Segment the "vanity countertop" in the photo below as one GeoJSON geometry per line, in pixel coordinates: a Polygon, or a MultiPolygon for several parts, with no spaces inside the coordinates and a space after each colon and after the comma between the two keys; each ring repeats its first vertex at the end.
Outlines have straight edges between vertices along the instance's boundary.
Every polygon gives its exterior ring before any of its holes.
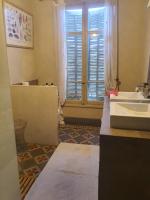
{"type": "Polygon", "coordinates": [[[105,97],[103,113],[101,129],[100,134],[102,136],[111,136],[131,138],[138,138],[149,139],[150,141],[150,131],[140,131],[132,130],[118,129],[110,128],[110,102],[108,97],[105,97]]]}

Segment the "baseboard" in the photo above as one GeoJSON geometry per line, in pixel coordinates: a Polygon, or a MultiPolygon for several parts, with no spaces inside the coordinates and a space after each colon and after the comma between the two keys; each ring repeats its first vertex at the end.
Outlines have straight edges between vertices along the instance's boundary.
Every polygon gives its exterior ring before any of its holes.
{"type": "Polygon", "coordinates": [[[65,119],[65,124],[80,125],[84,125],[100,127],[101,125],[101,120],[99,119],[94,119],[80,118],[69,117],[65,117],[64,121],[65,119]]]}

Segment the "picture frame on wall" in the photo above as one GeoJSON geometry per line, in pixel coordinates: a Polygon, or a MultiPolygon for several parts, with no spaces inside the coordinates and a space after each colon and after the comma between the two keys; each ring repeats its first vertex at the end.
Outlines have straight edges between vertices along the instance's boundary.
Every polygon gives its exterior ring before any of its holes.
{"type": "Polygon", "coordinates": [[[4,14],[5,26],[6,38],[7,46],[17,47],[22,48],[33,48],[33,16],[27,12],[7,2],[4,2],[4,14]]]}

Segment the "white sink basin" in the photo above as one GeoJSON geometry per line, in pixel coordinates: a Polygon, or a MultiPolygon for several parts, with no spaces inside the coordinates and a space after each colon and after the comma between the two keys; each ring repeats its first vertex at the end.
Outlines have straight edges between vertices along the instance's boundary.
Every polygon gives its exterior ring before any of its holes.
{"type": "Polygon", "coordinates": [[[110,105],[110,124],[111,128],[129,129],[140,130],[150,130],[150,104],[146,103],[136,103],[118,102],[111,102],[110,105]]]}
{"type": "Polygon", "coordinates": [[[118,96],[110,95],[110,101],[113,102],[136,102],[145,103],[149,103],[150,101],[150,99],[148,99],[144,98],[144,97],[141,92],[118,92],[118,96]]]}

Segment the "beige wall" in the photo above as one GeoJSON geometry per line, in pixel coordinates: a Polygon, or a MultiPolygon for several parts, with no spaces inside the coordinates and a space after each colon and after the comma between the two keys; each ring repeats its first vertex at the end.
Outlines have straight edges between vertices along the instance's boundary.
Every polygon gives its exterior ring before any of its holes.
{"type": "MultiPolygon", "coordinates": [[[[55,62],[54,43],[55,38],[53,32],[53,23],[52,2],[48,0],[42,1],[28,0],[24,1],[20,0],[11,0],[9,1],[26,10],[34,15],[34,36],[35,41],[34,46],[35,46],[34,50],[24,49],[20,49],[8,47],[8,58],[10,71],[11,83],[15,83],[33,79],[38,77],[41,84],[45,84],[47,82],[53,82],[57,85],[57,71],[55,62]]],[[[134,90],[137,84],[143,81],[144,77],[143,76],[143,65],[147,67],[147,54],[146,57],[146,62],[144,65],[144,52],[145,20],[145,13],[149,14],[146,8],[147,0],[119,0],[119,66],[119,71],[120,79],[122,83],[121,90],[126,90],[130,91],[134,90]]],[[[149,36],[147,35],[147,41],[149,36]]],[[[148,69],[146,67],[145,71],[148,69]]]]}
{"type": "Polygon", "coordinates": [[[52,1],[46,0],[44,1],[34,1],[34,16],[35,16],[34,20],[35,26],[34,25],[35,31],[35,61],[37,69],[37,75],[41,84],[45,84],[46,82],[50,83],[52,82],[57,85],[57,73],[55,59],[54,43],[55,37],[53,33],[54,28],[53,23],[53,22],[52,1]]]}
{"type": "MultiPolygon", "coordinates": [[[[12,48],[8,48],[8,54],[11,78],[11,82],[13,83],[31,79],[38,78],[41,84],[45,84],[47,82],[57,84],[57,72],[55,59],[54,44],[55,37],[53,33],[53,21],[52,2],[48,0],[42,1],[28,0],[24,1],[20,0],[10,0],[19,6],[34,14],[34,32],[35,46],[34,50],[16,49],[12,48]]],[[[120,88],[122,90],[133,91],[138,83],[144,81],[145,74],[144,76],[143,68],[145,67],[145,72],[147,64],[144,64],[144,55],[145,19],[145,12],[144,8],[146,5],[145,0],[119,0],[119,73],[122,84],[120,88]]],[[[75,113],[73,108],[71,112],[75,113]]],[[[95,112],[94,110],[92,115],[93,117],[95,112]]],[[[82,111],[86,114],[85,109],[82,111]]],[[[145,59],[147,63],[147,55],[145,59]]]]}
{"type": "MultiPolygon", "coordinates": [[[[144,80],[142,75],[143,71],[144,59],[144,54],[143,50],[144,46],[144,31],[145,23],[144,12],[145,0],[119,0],[119,70],[120,78],[122,83],[121,90],[126,90],[130,91],[134,90],[137,84],[144,80]]],[[[51,6],[52,4],[49,0],[41,1],[34,1],[35,29],[35,57],[38,76],[41,83],[50,82],[57,83],[57,72],[55,63],[54,44],[55,37],[53,35],[53,15],[51,6]]]]}
{"type": "MultiPolygon", "coordinates": [[[[133,91],[138,83],[143,82],[143,76],[144,54],[143,50],[144,46],[144,26],[145,28],[144,19],[144,12],[145,0],[119,0],[119,73],[122,84],[121,86],[121,90],[133,91]]],[[[54,44],[55,38],[53,34],[53,15],[51,6],[53,6],[49,0],[41,1],[34,1],[35,29],[35,57],[38,77],[40,81],[43,85],[46,82],[53,82],[57,85],[57,73],[55,61],[54,44]]],[[[74,115],[75,116],[79,115],[79,117],[84,116],[88,116],[86,110],[87,109],[77,109],[69,107],[64,109],[65,115],[70,116],[74,115]],[[80,110],[82,112],[77,112],[80,110]]],[[[97,112],[95,109],[90,109],[91,117],[94,118],[97,116],[98,119],[101,115],[101,111],[97,112]]]]}
{"type": "Polygon", "coordinates": [[[146,8],[147,3],[148,5],[148,0],[145,0],[145,7],[144,11],[145,15],[145,25],[146,25],[144,37],[145,42],[144,45],[145,45],[144,48],[144,62],[143,73],[144,71],[143,78],[146,82],[147,80],[147,75],[149,63],[150,51],[150,8],[146,8]]]}
{"type": "MultiPolygon", "coordinates": [[[[8,47],[7,50],[9,67],[10,75],[10,79],[11,83],[16,83],[29,80],[32,80],[36,78],[36,68],[34,60],[34,49],[28,49],[18,48],[8,47]]],[[[30,13],[33,14],[32,3],[33,0],[9,0],[10,3],[12,3],[20,8],[21,8],[30,13]]]]}
{"type": "Polygon", "coordinates": [[[4,30],[2,12],[2,0],[0,0],[0,50],[1,48],[0,55],[0,199],[3,200],[18,200],[20,199],[19,194],[19,190],[18,171],[17,160],[15,142],[15,138],[13,125],[12,116],[12,111],[10,98],[9,77],[7,59],[6,54],[6,50],[4,34],[4,30]]]}
{"type": "Polygon", "coordinates": [[[144,46],[144,33],[145,23],[144,12],[145,0],[119,0],[119,71],[120,79],[122,83],[121,88],[121,90],[133,91],[138,83],[142,82],[143,80],[143,75],[144,56],[143,52],[144,46]]]}

